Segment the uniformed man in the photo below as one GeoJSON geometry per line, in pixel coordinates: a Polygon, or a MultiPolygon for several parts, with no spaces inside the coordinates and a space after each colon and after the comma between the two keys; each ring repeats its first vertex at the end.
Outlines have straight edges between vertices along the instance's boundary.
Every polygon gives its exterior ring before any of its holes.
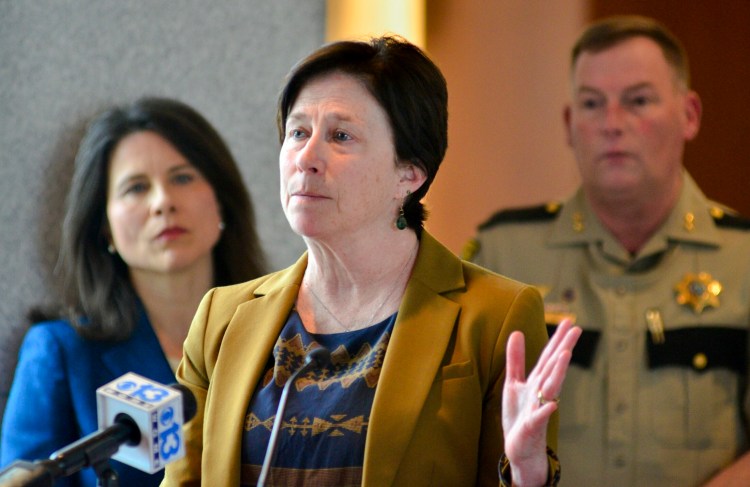
{"type": "Polygon", "coordinates": [[[719,485],[750,485],[750,455],[744,455],[747,447],[748,329],[750,314],[750,222],[706,198],[682,166],[684,144],[698,134],[702,107],[698,95],[689,88],[688,60],[678,40],[653,19],[629,16],[605,19],[589,27],[574,46],[571,66],[572,100],[563,113],[569,144],[575,153],[583,186],[568,201],[531,208],[501,211],[481,226],[467,256],[477,263],[511,277],[537,285],[544,297],[549,325],[569,316],[586,331],[576,347],[561,401],[559,444],[563,486],[698,486],[712,479],[719,485]]]}

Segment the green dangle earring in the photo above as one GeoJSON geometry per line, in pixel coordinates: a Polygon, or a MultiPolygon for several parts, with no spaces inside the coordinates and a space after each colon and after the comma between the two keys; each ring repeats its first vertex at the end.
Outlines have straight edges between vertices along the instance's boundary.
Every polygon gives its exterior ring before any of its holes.
{"type": "MultiPolygon", "coordinates": [[[[400,230],[404,230],[407,226],[407,221],[405,217],[404,212],[403,205],[404,207],[404,203],[403,201],[399,210],[399,215],[396,220],[396,227],[400,230]]],[[[404,202],[409,195],[410,195],[410,191],[407,190],[406,197],[405,195],[404,202]]]]}

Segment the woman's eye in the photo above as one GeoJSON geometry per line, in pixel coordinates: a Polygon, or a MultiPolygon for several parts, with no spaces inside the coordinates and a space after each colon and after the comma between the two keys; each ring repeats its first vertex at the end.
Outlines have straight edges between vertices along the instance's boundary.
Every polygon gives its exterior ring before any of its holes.
{"type": "Polygon", "coordinates": [[[147,186],[145,183],[139,182],[127,186],[124,191],[124,194],[139,194],[144,192],[147,190],[147,186]]]}
{"type": "Polygon", "coordinates": [[[340,131],[337,131],[333,133],[333,138],[338,141],[347,141],[352,139],[350,135],[344,132],[340,131]]]}
{"type": "Polygon", "coordinates": [[[181,184],[186,184],[192,182],[195,178],[193,174],[187,173],[179,173],[181,174],[176,174],[173,179],[176,183],[181,184]]]}
{"type": "Polygon", "coordinates": [[[305,135],[304,131],[300,129],[292,129],[289,134],[291,138],[296,139],[300,139],[304,137],[305,135]]]}

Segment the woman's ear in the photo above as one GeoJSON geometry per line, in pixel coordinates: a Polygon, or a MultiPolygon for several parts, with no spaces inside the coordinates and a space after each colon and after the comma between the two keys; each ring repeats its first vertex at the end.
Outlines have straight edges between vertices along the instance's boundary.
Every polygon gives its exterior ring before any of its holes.
{"type": "Polygon", "coordinates": [[[102,225],[101,230],[101,237],[104,241],[109,247],[113,247],[114,244],[110,227],[108,222],[105,217],[105,220],[102,225]]]}
{"type": "Polygon", "coordinates": [[[410,162],[402,162],[398,164],[399,187],[398,197],[402,199],[406,191],[414,193],[423,185],[427,178],[426,172],[419,166],[410,162]]]}

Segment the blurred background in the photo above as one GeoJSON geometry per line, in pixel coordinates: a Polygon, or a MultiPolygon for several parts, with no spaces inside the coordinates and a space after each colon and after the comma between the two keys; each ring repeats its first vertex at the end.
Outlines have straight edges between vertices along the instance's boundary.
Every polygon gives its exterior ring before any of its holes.
{"type": "Polygon", "coordinates": [[[449,84],[449,151],[426,202],[431,214],[426,227],[458,254],[477,226],[499,209],[565,198],[578,186],[577,170],[565,140],[561,113],[568,96],[569,48],[587,21],[614,13],[638,13],[653,16],[667,25],[684,43],[691,58],[693,85],[704,101],[702,133],[687,148],[686,165],[708,196],[750,215],[749,177],[750,155],[740,143],[750,135],[750,122],[745,114],[750,108],[750,1],[703,2],[696,0],[459,0],[165,0],[158,2],[139,0],[0,0],[0,352],[0,416],[12,378],[18,346],[27,327],[24,315],[31,305],[54,301],[60,286],[54,274],[63,204],[71,176],[72,159],[85,122],[104,107],[146,95],[170,96],[183,100],[201,111],[223,134],[239,163],[256,208],[260,236],[274,270],[291,264],[304,248],[301,239],[290,231],[278,201],[278,141],[275,125],[275,102],[285,74],[295,62],[325,41],[396,33],[422,46],[442,69],[449,84]]]}

